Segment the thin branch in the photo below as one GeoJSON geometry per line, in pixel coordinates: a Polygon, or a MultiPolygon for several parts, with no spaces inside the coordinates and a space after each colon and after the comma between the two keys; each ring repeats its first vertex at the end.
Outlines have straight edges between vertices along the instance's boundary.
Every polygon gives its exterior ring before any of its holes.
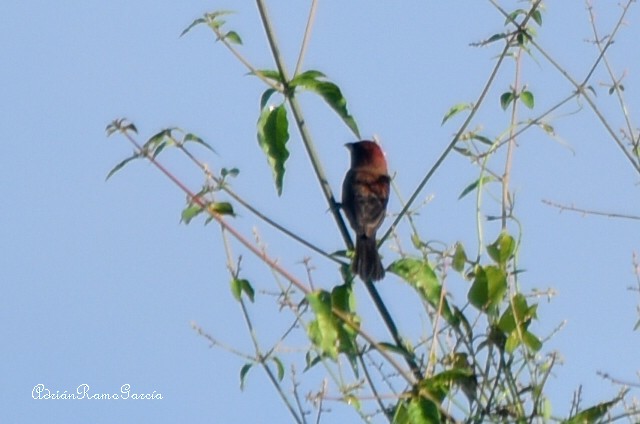
{"type": "Polygon", "coordinates": [[[284,392],[280,383],[267,364],[266,361],[269,357],[262,354],[257,336],[247,309],[245,303],[244,299],[240,298],[240,303],[243,316],[253,344],[255,349],[257,362],[259,363],[267,375],[269,379],[292,416],[298,424],[302,424],[306,423],[304,415],[299,416],[291,402],[284,392]]]}
{"type": "Polygon", "coordinates": [[[225,230],[231,234],[243,245],[256,256],[267,264],[271,268],[306,294],[310,294],[310,289],[306,286],[297,278],[279,264],[276,260],[269,257],[248,240],[225,220],[221,215],[210,210],[207,206],[206,202],[192,191],[165,167],[161,164],[150,154],[144,150],[130,134],[128,129],[120,127],[119,132],[124,135],[127,140],[135,146],[138,154],[145,157],[160,171],[185,193],[190,201],[197,205],[207,212],[225,230]]]}
{"type": "Polygon", "coordinates": [[[601,54],[606,68],[612,82],[612,87],[614,90],[624,117],[627,128],[627,130],[632,141],[634,140],[633,134],[634,128],[629,115],[623,95],[623,89],[621,83],[621,81],[624,76],[617,80],[607,56],[604,53],[602,44],[602,40],[599,35],[595,22],[595,15],[592,4],[587,1],[587,7],[590,17],[590,21],[594,35],[595,43],[601,54]]]}
{"type": "Polygon", "coordinates": [[[316,13],[318,1],[316,0],[312,0],[308,18],[302,43],[294,73],[294,76],[298,75],[301,71],[304,58],[305,54],[307,50],[308,44],[312,30],[313,24],[315,20],[316,13]]]}
{"type": "Polygon", "coordinates": [[[519,47],[515,55],[515,71],[513,91],[514,97],[512,104],[510,127],[510,134],[508,138],[507,149],[504,172],[501,179],[502,187],[501,216],[501,227],[504,232],[507,227],[507,220],[508,216],[511,212],[512,205],[509,190],[511,171],[516,140],[515,135],[515,130],[517,121],[518,111],[520,87],[521,57],[522,47],[519,47]]]}
{"type": "MultiPolygon", "coordinates": [[[[503,50],[498,57],[497,61],[488,78],[481,92],[466,118],[450,142],[420,182],[396,218],[381,238],[378,244],[382,244],[389,236],[393,230],[403,218],[424,187],[452,150],[468,127],[478,111],[490,89],[505,58],[509,50],[511,42],[514,40],[517,34],[513,34],[507,41],[503,50]]],[[[542,0],[538,0],[538,3],[542,0]]]]}
{"type": "Polygon", "coordinates": [[[390,423],[393,421],[393,416],[389,412],[382,402],[381,396],[376,387],[365,362],[363,354],[361,352],[358,356],[364,372],[365,377],[373,395],[373,398],[377,403],[381,411],[385,416],[390,423]]]}
{"type": "Polygon", "coordinates": [[[209,25],[216,35],[217,39],[222,42],[225,46],[232,54],[239,61],[246,67],[250,74],[254,75],[264,82],[266,84],[277,91],[282,92],[283,88],[270,79],[266,77],[245,58],[228,40],[224,33],[220,29],[220,28],[214,25],[209,25]]]}
{"type": "Polygon", "coordinates": [[[255,357],[251,356],[236,349],[220,341],[207,332],[194,321],[192,321],[191,324],[192,329],[200,336],[206,339],[210,343],[210,347],[216,346],[234,355],[244,359],[248,361],[254,361],[255,357]]]}
{"type": "Polygon", "coordinates": [[[640,216],[634,215],[602,211],[593,210],[576,207],[572,205],[563,205],[549,200],[543,199],[542,202],[543,203],[553,207],[557,208],[561,211],[570,211],[580,213],[584,215],[588,215],[603,216],[610,218],[618,218],[636,220],[640,220],[640,216]]]}
{"type": "MultiPolygon", "coordinates": [[[[587,84],[606,52],[613,43],[615,36],[621,27],[630,6],[636,0],[628,0],[621,13],[620,17],[609,36],[609,40],[604,46],[600,48],[600,53],[594,62],[581,83],[579,83],[553,58],[525,31],[523,32],[529,41],[544,58],[574,86],[577,94],[587,102],[609,135],[623,152],[626,158],[629,160],[636,172],[640,173],[640,165],[626,148],[623,142],[622,142],[597,106],[595,102],[587,92],[587,84]]],[[[500,12],[503,16],[519,28],[523,28],[525,24],[524,22],[520,25],[503,9],[499,6],[495,0],[489,0],[500,12]]]]}
{"type": "Polygon", "coordinates": [[[222,190],[257,217],[299,243],[330,260],[344,266],[344,262],[298,235],[265,215],[232,190],[208,169],[206,165],[200,161],[188,150],[184,147],[183,143],[176,143],[183,153],[189,157],[205,174],[209,178],[215,182],[222,190]]]}

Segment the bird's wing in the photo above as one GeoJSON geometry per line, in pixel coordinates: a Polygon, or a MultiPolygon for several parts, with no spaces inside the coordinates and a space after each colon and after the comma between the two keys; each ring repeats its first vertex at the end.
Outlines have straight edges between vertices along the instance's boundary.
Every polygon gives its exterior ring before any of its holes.
{"type": "Polygon", "coordinates": [[[357,228],[354,227],[358,235],[364,235],[368,237],[374,237],[375,233],[382,223],[385,216],[389,195],[389,187],[390,179],[388,175],[382,175],[365,172],[354,172],[353,189],[353,203],[352,210],[357,228]]]}

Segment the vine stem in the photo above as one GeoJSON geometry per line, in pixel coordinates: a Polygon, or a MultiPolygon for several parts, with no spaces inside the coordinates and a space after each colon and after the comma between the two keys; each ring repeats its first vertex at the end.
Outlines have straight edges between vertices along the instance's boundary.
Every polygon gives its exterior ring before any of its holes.
{"type": "Polygon", "coordinates": [[[501,227],[504,232],[507,228],[507,220],[511,206],[509,190],[511,171],[513,160],[513,155],[516,143],[515,132],[517,124],[518,108],[518,103],[520,92],[521,49],[518,49],[515,55],[515,71],[513,92],[514,96],[512,104],[509,140],[507,146],[507,152],[505,162],[505,167],[503,175],[501,179],[502,185],[501,220],[501,227]]]}

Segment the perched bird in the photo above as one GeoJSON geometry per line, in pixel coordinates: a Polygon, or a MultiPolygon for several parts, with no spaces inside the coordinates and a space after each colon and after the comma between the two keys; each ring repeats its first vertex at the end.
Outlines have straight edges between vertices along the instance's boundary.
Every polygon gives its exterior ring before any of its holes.
{"type": "Polygon", "coordinates": [[[376,232],[384,219],[389,196],[390,178],[388,174],[386,159],[379,145],[371,141],[361,141],[354,143],[347,143],[346,147],[351,151],[351,166],[344,179],[342,191],[342,208],[351,226],[356,232],[356,242],[355,253],[352,264],[352,271],[365,281],[383,279],[385,272],[376,246],[376,232]]]}

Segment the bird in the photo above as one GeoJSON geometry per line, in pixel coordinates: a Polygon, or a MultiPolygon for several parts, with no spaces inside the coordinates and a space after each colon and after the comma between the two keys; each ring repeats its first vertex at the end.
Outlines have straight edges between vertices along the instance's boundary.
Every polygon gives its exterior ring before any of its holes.
{"type": "Polygon", "coordinates": [[[379,145],[372,141],[364,140],[344,145],[350,150],[351,158],[351,165],[344,178],[342,189],[341,207],[356,235],[355,253],[351,265],[352,272],[357,275],[364,281],[378,281],[384,277],[385,271],[378,252],[376,240],[376,233],[385,218],[389,194],[390,178],[388,174],[386,158],[379,145]]]}

